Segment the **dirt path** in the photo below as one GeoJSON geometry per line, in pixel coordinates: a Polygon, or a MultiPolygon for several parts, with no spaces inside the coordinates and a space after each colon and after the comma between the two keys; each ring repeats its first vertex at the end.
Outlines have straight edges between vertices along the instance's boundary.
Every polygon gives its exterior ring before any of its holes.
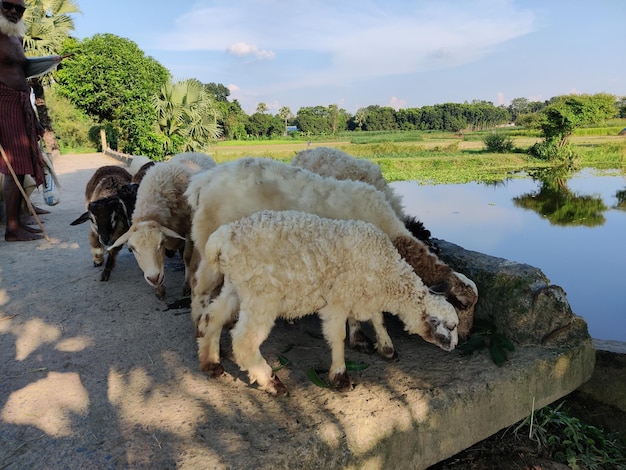
{"type": "MultiPolygon", "coordinates": [[[[54,164],[61,183],[61,203],[50,208],[51,214],[42,216],[50,241],[6,243],[2,237],[0,245],[0,468],[119,468],[149,465],[158,468],[171,468],[178,455],[170,449],[171,439],[164,437],[168,433],[183,441],[195,432],[196,409],[183,397],[182,383],[193,375],[197,384],[203,381],[195,371],[195,348],[188,312],[168,311],[164,303],[157,300],[146,283],[132,255],[126,249],[121,252],[110,282],[99,282],[101,269],[92,265],[88,240],[88,224],[70,227],[69,223],[84,211],[84,190],[86,182],[98,166],[120,163],[100,154],[64,155],[54,164]]],[[[178,298],[183,277],[182,264],[174,259],[167,273],[168,300],[178,298]]],[[[33,193],[32,201],[45,208],[41,194],[33,193]]]]}

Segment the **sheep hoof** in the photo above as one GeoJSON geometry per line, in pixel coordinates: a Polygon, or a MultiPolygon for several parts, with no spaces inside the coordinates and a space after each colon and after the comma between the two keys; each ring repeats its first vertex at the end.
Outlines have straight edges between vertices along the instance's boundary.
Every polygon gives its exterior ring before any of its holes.
{"type": "Polygon", "coordinates": [[[398,359],[398,355],[396,350],[392,347],[385,347],[378,351],[378,352],[381,357],[385,359],[390,361],[394,361],[398,359]]]}
{"type": "Polygon", "coordinates": [[[93,264],[94,267],[99,267],[103,265],[104,261],[103,260],[101,261],[95,261],[94,259],[93,264]]]}
{"type": "Polygon", "coordinates": [[[164,286],[160,286],[155,288],[155,293],[158,299],[160,300],[164,300],[165,296],[165,288],[164,286]]]}
{"type": "Polygon", "coordinates": [[[331,382],[333,386],[337,391],[342,392],[347,392],[352,390],[353,386],[352,382],[348,374],[344,371],[343,373],[339,374],[332,378],[331,377],[331,382]]]}
{"type": "Polygon", "coordinates": [[[374,352],[375,350],[373,343],[364,335],[362,331],[358,330],[352,337],[350,342],[350,346],[354,349],[359,352],[370,354],[374,352]]]}
{"type": "Polygon", "coordinates": [[[272,395],[277,396],[284,396],[288,395],[288,389],[280,380],[274,373],[271,378],[267,385],[265,386],[264,390],[272,395]]]}
{"type": "Polygon", "coordinates": [[[212,378],[218,378],[224,375],[225,371],[221,364],[217,363],[208,363],[206,364],[201,364],[200,369],[212,378]]]}
{"type": "Polygon", "coordinates": [[[111,278],[110,277],[111,272],[106,270],[102,272],[101,276],[100,281],[107,281],[111,278]]]}

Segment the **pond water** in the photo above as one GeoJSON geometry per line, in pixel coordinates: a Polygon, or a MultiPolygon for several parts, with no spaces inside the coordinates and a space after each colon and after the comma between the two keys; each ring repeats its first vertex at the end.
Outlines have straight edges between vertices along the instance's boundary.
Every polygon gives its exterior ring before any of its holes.
{"type": "Polygon", "coordinates": [[[435,238],[440,238],[468,249],[538,267],[555,284],[561,286],[566,292],[572,311],[586,319],[592,338],[604,340],[626,341],[626,176],[616,171],[602,171],[585,169],[571,176],[540,173],[520,179],[512,179],[495,185],[476,183],[453,185],[423,185],[410,181],[391,183],[397,194],[403,197],[406,212],[419,217],[435,238]]]}

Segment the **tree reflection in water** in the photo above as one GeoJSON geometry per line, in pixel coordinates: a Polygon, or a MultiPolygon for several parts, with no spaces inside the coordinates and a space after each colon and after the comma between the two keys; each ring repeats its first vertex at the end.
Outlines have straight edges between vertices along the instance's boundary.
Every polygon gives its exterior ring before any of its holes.
{"type": "Polygon", "coordinates": [[[518,207],[534,211],[547,219],[552,225],[567,226],[586,226],[591,227],[603,225],[605,221],[604,213],[608,208],[599,195],[581,195],[573,192],[567,185],[567,180],[573,175],[573,169],[566,165],[561,167],[535,170],[529,173],[533,180],[539,181],[541,185],[538,190],[512,198],[514,203],[518,207]]]}

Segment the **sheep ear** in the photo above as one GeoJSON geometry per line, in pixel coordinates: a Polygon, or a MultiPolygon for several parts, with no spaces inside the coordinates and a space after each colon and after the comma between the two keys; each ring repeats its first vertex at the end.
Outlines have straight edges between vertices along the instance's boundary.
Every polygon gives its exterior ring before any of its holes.
{"type": "Polygon", "coordinates": [[[437,284],[429,287],[429,291],[431,294],[438,295],[446,295],[449,291],[450,287],[446,281],[437,284]]]}
{"type": "Polygon", "coordinates": [[[74,221],[69,224],[75,226],[76,225],[81,224],[90,220],[89,216],[89,212],[85,212],[75,220],[74,221]]]}
{"type": "Polygon", "coordinates": [[[110,251],[115,248],[120,247],[125,243],[127,242],[130,237],[131,233],[131,230],[128,230],[128,231],[121,235],[108,249],[108,251],[110,251]]]}
{"type": "Polygon", "coordinates": [[[168,237],[173,238],[177,238],[182,240],[186,240],[186,238],[180,235],[176,232],[166,227],[161,226],[160,229],[163,234],[168,237]]]}

